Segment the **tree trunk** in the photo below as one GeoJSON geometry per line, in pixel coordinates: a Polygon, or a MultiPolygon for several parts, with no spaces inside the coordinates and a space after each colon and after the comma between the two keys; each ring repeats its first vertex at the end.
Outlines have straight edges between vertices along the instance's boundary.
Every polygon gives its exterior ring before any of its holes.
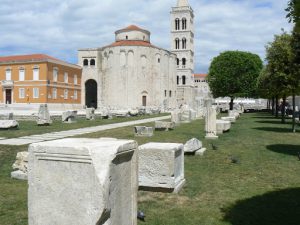
{"type": "Polygon", "coordinates": [[[272,115],[275,115],[275,106],[274,108],[275,102],[275,98],[273,95],[272,100],[272,115]]]}
{"type": "Polygon", "coordinates": [[[283,99],[283,100],[281,108],[281,123],[284,124],[285,124],[285,115],[286,109],[285,111],[286,101],[286,97],[284,94],[283,99]]]}
{"type": "Polygon", "coordinates": [[[275,99],[275,117],[278,118],[278,108],[279,110],[278,103],[278,97],[279,99],[278,94],[275,99]]]}
{"type": "Polygon", "coordinates": [[[295,104],[295,94],[293,90],[292,102],[293,106],[293,116],[292,125],[292,129],[295,134],[296,130],[296,126],[295,121],[296,123],[295,118],[296,114],[295,109],[296,109],[295,104]]]}
{"type": "Polygon", "coordinates": [[[233,104],[234,98],[231,98],[230,105],[230,110],[233,110],[233,106],[234,102],[233,104]]]}

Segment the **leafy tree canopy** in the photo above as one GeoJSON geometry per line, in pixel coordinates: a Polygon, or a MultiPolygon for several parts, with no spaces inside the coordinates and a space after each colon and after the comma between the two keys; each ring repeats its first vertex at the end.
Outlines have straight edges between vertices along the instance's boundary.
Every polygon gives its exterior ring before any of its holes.
{"type": "Polygon", "coordinates": [[[210,66],[209,70],[208,81],[212,92],[214,97],[223,97],[228,96],[232,98],[237,97],[254,97],[256,94],[256,85],[257,79],[263,67],[263,63],[259,56],[255,54],[249,52],[237,51],[227,51],[222,53],[218,56],[214,58],[210,66]]]}

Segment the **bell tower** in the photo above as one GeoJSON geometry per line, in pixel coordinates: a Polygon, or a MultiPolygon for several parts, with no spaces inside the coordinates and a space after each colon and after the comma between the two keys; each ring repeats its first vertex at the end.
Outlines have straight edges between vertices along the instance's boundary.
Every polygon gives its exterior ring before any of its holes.
{"type": "Polygon", "coordinates": [[[194,15],[193,10],[189,4],[188,0],[178,0],[176,7],[172,7],[171,16],[171,51],[177,55],[177,101],[179,105],[184,104],[192,104],[193,98],[194,76],[194,15]]]}

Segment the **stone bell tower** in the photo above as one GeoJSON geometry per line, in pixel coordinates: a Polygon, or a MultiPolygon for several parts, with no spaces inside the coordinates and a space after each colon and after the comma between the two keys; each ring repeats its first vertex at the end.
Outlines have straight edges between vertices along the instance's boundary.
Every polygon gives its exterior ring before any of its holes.
{"type": "Polygon", "coordinates": [[[193,92],[194,94],[194,15],[193,10],[189,4],[187,0],[178,0],[176,7],[172,7],[171,16],[171,51],[177,55],[177,102],[179,106],[183,104],[187,104],[192,106],[194,97],[193,92]]]}

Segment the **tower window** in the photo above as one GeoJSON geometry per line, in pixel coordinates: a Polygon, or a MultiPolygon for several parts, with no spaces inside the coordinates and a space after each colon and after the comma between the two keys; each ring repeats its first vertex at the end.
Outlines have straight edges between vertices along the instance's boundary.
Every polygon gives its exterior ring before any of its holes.
{"type": "Polygon", "coordinates": [[[182,58],[182,65],[184,69],[186,65],[186,58],[182,58]]]}
{"type": "Polygon", "coordinates": [[[180,21],[177,17],[175,20],[175,30],[179,30],[180,28],[180,21]]]}
{"type": "Polygon", "coordinates": [[[182,76],[182,84],[185,85],[186,83],[186,76],[184,76],[186,75],[182,76]]]}
{"type": "Polygon", "coordinates": [[[172,97],[172,91],[170,89],[169,93],[169,97],[172,97]]]}
{"type": "Polygon", "coordinates": [[[179,66],[179,60],[180,62],[179,58],[176,59],[177,63],[177,66],[179,66]]]}
{"type": "Polygon", "coordinates": [[[88,66],[88,59],[84,59],[83,61],[83,65],[86,66],[88,66]]]}
{"type": "Polygon", "coordinates": [[[90,65],[93,66],[95,66],[95,59],[91,59],[90,61],[90,65]]]}
{"type": "Polygon", "coordinates": [[[187,26],[187,22],[186,18],[183,18],[182,21],[182,29],[185,30],[186,30],[187,26]]]}
{"type": "Polygon", "coordinates": [[[177,85],[179,85],[179,76],[177,76],[177,85]]]}
{"type": "Polygon", "coordinates": [[[175,49],[179,49],[180,47],[180,41],[177,37],[177,39],[175,39],[175,49]]]}
{"type": "Polygon", "coordinates": [[[186,49],[186,42],[187,44],[186,38],[183,38],[182,41],[182,48],[185,49],[186,49]]]}
{"type": "Polygon", "coordinates": [[[165,97],[167,97],[167,90],[164,91],[165,97]]]}

